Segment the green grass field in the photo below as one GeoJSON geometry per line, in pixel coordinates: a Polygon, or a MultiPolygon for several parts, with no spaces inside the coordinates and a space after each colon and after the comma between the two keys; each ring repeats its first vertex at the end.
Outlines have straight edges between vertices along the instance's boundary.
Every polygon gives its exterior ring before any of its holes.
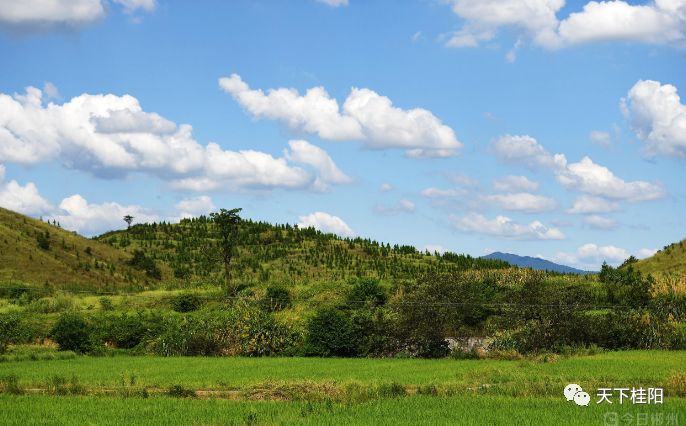
{"type": "Polygon", "coordinates": [[[593,356],[510,361],[502,360],[338,359],[297,358],[243,358],[77,357],[70,359],[34,361],[8,361],[0,363],[0,373],[4,386],[0,401],[2,424],[382,424],[604,424],[605,416],[629,419],[635,424],[645,417],[649,424],[676,424],[686,421],[686,352],[629,351],[604,353],[593,356]],[[601,387],[640,387],[664,387],[665,400],[663,405],[596,404],[596,390],[601,387]],[[562,389],[571,382],[579,384],[593,396],[589,407],[579,407],[563,398],[562,389]],[[197,392],[193,399],[168,396],[168,389],[175,385],[197,392]],[[17,379],[20,395],[14,395],[7,385],[9,376],[17,379]],[[62,389],[58,388],[56,377],[61,378],[62,389]]]}
{"type": "Polygon", "coordinates": [[[418,396],[387,399],[356,404],[258,401],[240,402],[215,399],[203,400],[161,398],[121,398],[21,396],[0,396],[0,408],[3,424],[16,425],[98,424],[107,425],[171,425],[176,424],[211,425],[338,425],[542,425],[550,424],[563,425],[640,424],[642,417],[651,425],[683,424],[686,418],[686,400],[669,401],[665,406],[623,405],[619,407],[605,405],[580,407],[557,398],[538,398],[522,399],[488,396],[438,397],[418,396]],[[632,418],[632,423],[622,422],[622,418],[632,418]],[[611,419],[618,419],[620,423],[611,423],[611,419]]]}

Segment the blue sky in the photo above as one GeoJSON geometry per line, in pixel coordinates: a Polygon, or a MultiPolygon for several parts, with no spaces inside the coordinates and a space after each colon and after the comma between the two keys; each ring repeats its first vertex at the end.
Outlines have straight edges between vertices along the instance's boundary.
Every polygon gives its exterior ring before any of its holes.
{"type": "Polygon", "coordinates": [[[251,219],[312,225],[328,231],[391,242],[480,255],[496,250],[537,256],[584,268],[597,268],[604,259],[616,265],[629,255],[644,256],[685,236],[686,105],[679,97],[686,88],[686,1],[624,2],[481,0],[356,1],[334,0],[195,2],[163,0],[53,0],[37,5],[0,0],[0,205],[37,217],[56,218],[63,226],[88,235],[126,226],[120,217],[129,212],[139,220],[172,220],[221,208],[241,207],[251,219]]]}

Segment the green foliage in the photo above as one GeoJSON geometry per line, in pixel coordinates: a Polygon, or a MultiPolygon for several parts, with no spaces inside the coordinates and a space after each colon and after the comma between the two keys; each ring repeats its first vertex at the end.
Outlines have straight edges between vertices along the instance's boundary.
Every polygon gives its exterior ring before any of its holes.
{"type": "Polygon", "coordinates": [[[269,314],[258,308],[239,304],[227,311],[201,311],[184,315],[170,315],[160,319],[161,328],[155,332],[148,345],[148,349],[153,353],[166,356],[189,355],[227,355],[260,356],[279,354],[297,345],[298,337],[289,328],[279,323],[269,314]]]}
{"type": "Polygon", "coordinates": [[[160,269],[152,258],[148,257],[143,250],[136,249],[133,253],[133,257],[129,260],[128,264],[134,268],[141,271],[145,271],[146,275],[152,278],[159,280],[162,278],[160,269]]]}
{"type": "Polygon", "coordinates": [[[59,345],[60,350],[68,350],[80,353],[89,352],[92,348],[92,342],[91,337],[92,329],[90,325],[82,315],[74,312],[69,312],[61,315],[51,330],[50,335],[55,342],[59,345]]]}
{"type": "Polygon", "coordinates": [[[484,275],[479,278],[465,276],[459,272],[454,274],[427,274],[415,284],[407,287],[403,298],[395,301],[395,307],[399,316],[398,328],[400,337],[407,349],[419,356],[438,357],[448,355],[448,346],[445,338],[461,335],[472,327],[480,325],[494,312],[494,303],[497,298],[497,286],[490,276],[484,275]]]}
{"type": "Polygon", "coordinates": [[[236,247],[238,236],[238,226],[241,220],[239,214],[242,209],[236,208],[231,210],[221,209],[219,212],[211,213],[210,216],[218,232],[219,240],[219,245],[221,252],[221,257],[224,268],[227,292],[231,295],[234,295],[236,291],[231,282],[231,261],[236,253],[236,247]]]}
{"type": "Polygon", "coordinates": [[[159,317],[151,316],[147,316],[141,312],[136,314],[126,313],[123,312],[118,314],[113,313],[99,314],[93,318],[93,328],[94,340],[101,343],[106,343],[117,348],[132,349],[141,343],[148,332],[154,326],[153,322],[160,319],[159,317]]]}
{"type": "Polygon", "coordinates": [[[345,312],[332,308],[324,308],[317,311],[313,317],[308,321],[307,328],[307,335],[305,345],[305,354],[308,356],[317,356],[321,357],[336,356],[349,356],[355,354],[355,348],[352,323],[345,312]]]}
{"type": "Polygon", "coordinates": [[[367,305],[372,307],[381,306],[385,304],[388,298],[387,294],[380,285],[378,280],[364,279],[356,283],[348,295],[348,303],[352,306],[358,307],[367,305]]]}
{"type": "Polygon", "coordinates": [[[23,319],[21,315],[17,313],[7,313],[3,314],[0,314],[0,354],[5,353],[9,344],[13,343],[17,343],[25,339],[25,327],[23,319]]]}
{"type": "Polygon", "coordinates": [[[652,276],[644,276],[630,264],[622,268],[614,268],[604,263],[599,274],[599,280],[607,286],[608,300],[611,304],[617,304],[624,305],[636,308],[645,307],[649,304],[651,297],[651,291],[654,284],[654,280],[652,276]]]}
{"type": "Polygon", "coordinates": [[[280,311],[290,306],[291,304],[291,299],[290,292],[285,287],[279,286],[268,286],[266,292],[262,300],[262,305],[264,309],[270,312],[280,311]]]}
{"type": "Polygon", "coordinates": [[[203,304],[203,300],[197,295],[192,293],[183,293],[172,298],[171,303],[172,309],[177,312],[183,313],[195,311],[201,308],[203,304]]]}

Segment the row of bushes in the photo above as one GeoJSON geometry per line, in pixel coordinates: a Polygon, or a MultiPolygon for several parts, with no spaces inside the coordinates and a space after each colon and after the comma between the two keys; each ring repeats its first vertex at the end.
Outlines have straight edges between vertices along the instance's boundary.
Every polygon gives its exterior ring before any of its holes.
{"type": "Polygon", "coordinates": [[[299,334],[275,320],[273,316],[261,309],[244,304],[238,304],[227,310],[201,311],[184,314],[139,313],[135,314],[125,313],[118,314],[112,313],[87,316],[74,312],[62,314],[58,319],[50,332],[50,337],[56,341],[62,349],[83,353],[100,351],[107,347],[131,349],[137,352],[167,356],[186,355],[228,355],[259,356],[281,354],[296,345],[300,338],[299,334]]]}
{"type": "MultiPolygon", "coordinates": [[[[502,285],[490,274],[472,275],[460,274],[428,275],[414,283],[396,288],[392,297],[377,281],[359,281],[349,288],[347,295],[339,304],[323,307],[302,322],[302,329],[295,329],[276,320],[274,312],[288,307],[291,303],[289,292],[281,288],[270,288],[264,297],[251,303],[235,302],[232,306],[209,310],[203,299],[191,293],[175,296],[170,302],[175,312],[118,313],[106,310],[85,316],[70,311],[62,314],[49,334],[62,348],[80,352],[96,352],[107,346],[160,355],[221,355],[396,356],[438,357],[447,355],[449,350],[447,337],[490,336],[490,349],[523,353],[559,351],[566,347],[595,346],[609,349],[628,348],[686,348],[686,334],[678,322],[684,318],[685,297],[676,295],[652,296],[652,279],[634,271],[630,266],[620,269],[604,267],[598,283],[548,281],[543,274],[532,273],[515,285],[502,285]],[[601,306],[609,301],[608,294],[615,304],[601,306]]],[[[27,318],[17,314],[0,316],[0,351],[9,343],[25,341],[37,335],[27,318]]]]}

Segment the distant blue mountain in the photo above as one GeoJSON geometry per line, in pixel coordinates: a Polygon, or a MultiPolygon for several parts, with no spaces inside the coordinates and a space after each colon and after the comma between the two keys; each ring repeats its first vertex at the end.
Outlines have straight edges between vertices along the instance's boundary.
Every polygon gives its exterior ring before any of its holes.
{"type": "Polygon", "coordinates": [[[527,268],[538,270],[550,271],[562,273],[587,274],[594,272],[585,271],[571,267],[554,263],[544,259],[499,252],[495,252],[481,257],[485,259],[492,259],[505,261],[512,265],[527,268]]]}

